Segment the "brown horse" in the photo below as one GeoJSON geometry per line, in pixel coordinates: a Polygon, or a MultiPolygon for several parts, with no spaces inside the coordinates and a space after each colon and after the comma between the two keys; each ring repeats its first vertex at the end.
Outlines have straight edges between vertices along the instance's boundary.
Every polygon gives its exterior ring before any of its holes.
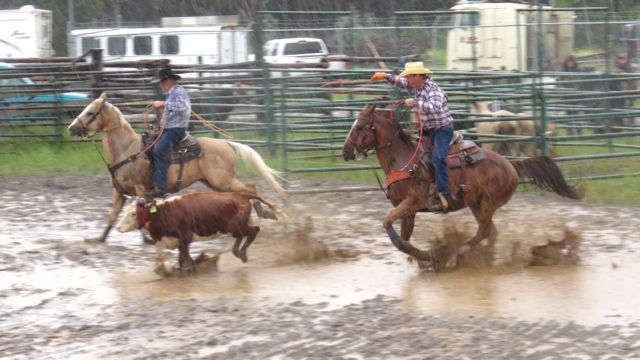
{"type": "MultiPolygon", "coordinates": [[[[146,191],[151,162],[140,154],[142,147],[141,135],[137,134],[126,120],[118,108],[107,101],[107,97],[104,93],[92,102],[72,121],[68,128],[71,135],[81,136],[91,132],[101,132],[104,151],[112,177],[113,191],[113,204],[106,228],[98,241],[105,241],[121,210],[125,201],[124,195],[132,195],[143,196],[146,191]]],[[[199,181],[216,191],[229,191],[246,192],[257,195],[256,187],[252,184],[245,184],[236,178],[238,156],[253,165],[279,195],[284,199],[286,193],[278,181],[279,173],[267,165],[259,154],[248,146],[235,142],[211,138],[198,138],[197,140],[201,148],[201,156],[184,164],[181,181],[177,181],[180,164],[171,164],[168,170],[168,189],[177,191],[199,181]]],[[[256,212],[265,217],[274,218],[273,214],[268,214],[256,205],[256,212]]]]}
{"type": "MultiPolygon", "coordinates": [[[[412,245],[409,241],[413,231],[416,213],[429,211],[425,204],[433,178],[431,165],[425,167],[420,162],[420,156],[416,156],[417,146],[408,132],[403,129],[393,112],[387,111],[376,111],[375,105],[367,105],[355,120],[343,146],[343,157],[345,161],[354,160],[358,154],[366,156],[369,150],[374,149],[386,177],[388,197],[394,206],[382,223],[392,242],[399,250],[416,258],[424,263],[433,263],[435,259],[433,252],[420,250],[412,245]],[[393,223],[401,218],[401,237],[393,227],[393,223]]],[[[485,158],[472,165],[450,169],[449,176],[450,186],[453,192],[458,194],[458,200],[452,211],[467,207],[471,210],[479,226],[476,234],[455,254],[450,257],[446,266],[450,267],[456,264],[458,256],[484,239],[495,236],[496,231],[492,221],[495,211],[510,200],[521,178],[529,178],[539,187],[569,198],[578,199],[583,196],[583,189],[577,189],[567,184],[560,170],[551,158],[541,156],[523,160],[508,160],[491,150],[483,150],[485,158]]]]}

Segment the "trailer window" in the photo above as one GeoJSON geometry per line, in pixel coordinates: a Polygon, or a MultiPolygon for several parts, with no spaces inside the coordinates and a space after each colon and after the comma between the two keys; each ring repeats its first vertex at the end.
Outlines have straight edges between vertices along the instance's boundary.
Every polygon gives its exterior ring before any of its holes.
{"type": "Polygon", "coordinates": [[[294,55],[305,54],[318,53],[322,53],[322,48],[318,42],[299,42],[293,43],[286,44],[282,55],[294,55]]]}
{"type": "Polygon", "coordinates": [[[165,36],[160,36],[160,53],[164,55],[170,55],[179,53],[179,40],[177,35],[169,35],[165,36]]]}
{"type": "Polygon", "coordinates": [[[475,12],[471,13],[465,13],[458,15],[460,20],[458,26],[463,27],[471,27],[478,26],[479,24],[479,13],[475,12]]]}
{"type": "Polygon", "coordinates": [[[109,37],[108,40],[107,47],[107,51],[109,55],[125,55],[126,52],[125,39],[124,37],[109,37]]]}
{"type": "Polygon", "coordinates": [[[137,55],[150,55],[152,51],[152,40],[150,36],[137,36],[133,38],[134,50],[134,54],[137,55]]]}
{"type": "Polygon", "coordinates": [[[91,49],[97,48],[101,48],[100,47],[99,39],[98,39],[94,37],[84,37],[83,36],[81,46],[82,44],[82,52],[85,53],[91,49]]]}

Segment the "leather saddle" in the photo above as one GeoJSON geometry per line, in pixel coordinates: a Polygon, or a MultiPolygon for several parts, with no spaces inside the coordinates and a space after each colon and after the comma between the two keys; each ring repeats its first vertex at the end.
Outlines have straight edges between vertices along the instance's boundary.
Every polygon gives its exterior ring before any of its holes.
{"type": "MultiPolygon", "coordinates": [[[[472,165],[484,159],[485,159],[485,154],[481,147],[471,140],[464,140],[461,133],[455,131],[446,160],[448,168],[457,168],[472,165]]],[[[433,145],[429,137],[425,136],[422,146],[423,150],[423,154],[422,161],[425,166],[431,162],[431,154],[433,149],[433,145]]]]}
{"type": "MultiPolygon", "coordinates": [[[[168,155],[169,163],[176,163],[183,164],[191,160],[198,158],[203,154],[199,143],[196,138],[187,132],[182,140],[174,146],[174,147],[168,155]]],[[[160,134],[158,131],[152,131],[154,130],[142,133],[142,147],[146,148],[149,144],[153,143],[160,134]]],[[[150,153],[146,153],[145,156],[150,157],[150,153]]]]}

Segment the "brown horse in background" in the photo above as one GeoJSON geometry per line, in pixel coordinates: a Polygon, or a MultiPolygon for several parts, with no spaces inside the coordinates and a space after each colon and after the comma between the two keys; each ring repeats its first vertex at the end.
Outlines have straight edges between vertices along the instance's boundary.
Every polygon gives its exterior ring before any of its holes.
{"type": "MultiPolygon", "coordinates": [[[[420,156],[416,156],[417,148],[409,133],[403,129],[393,112],[387,111],[376,111],[376,105],[367,105],[355,120],[343,146],[343,157],[345,161],[354,160],[358,154],[366,156],[368,151],[374,149],[387,180],[387,195],[394,207],[384,220],[383,224],[393,244],[401,251],[427,263],[434,263],[434,254],[430,251],[423,251],[413,246],[409,241],[414,228],[416,212],[429,211],[425,204],[431,185],[435,186],[432,166],[425,167],[420,162],[420,156]],[[401,237],[393,227],[393,223],[401,218],[401,237]]],[[[508,202],[517,188],[519,179],[528,178],[541,188],[572,199],[580,199],[585,191],[569,186],[566,182],[561,171],[551,158],[542,156],[521,160],[508,160],[493,151],[483,150],[486,158],[470,166],[449,169],[449,181],[453,194],[457,193],[459,199],[452,212],[469,206],[478,224],[477,233],[455,254],[450,257],[447,266],[455,266],[458,256],[484,239],[495,236],[496,230],[492,220],[495,211],[508,202]]]]}
{"type": "MultiPolygon", "coordinates": [[[[142,138],[133,129],[118,108],[107,101],[107,96],[103,93],[100,97],[91,102],[72,122],[67,128],[72,136],[81,136],[91,132],[101,132],[104,151],[112,177],[113,193],[113,203],[107,226],[98,241],[105,241],[124,204],[126,195],[143,197],[147,188],[151,165],[151,161],[142,156],[142,138]]],[[[180,164],[170,164],[167,174],[168,189],[172,192],[185,188],[198,181],[203,183],[213,190],[229,192],[246,192],[258,196],[255,185],[242,183],[236,176],[238,157],[248,162],[261,174],[273,189],[284,199],[286,194],[278,179],[280,173],[266,165],[260,154],[246,145],[231,141],[211,138],[197,138],[201,151],[201,156],[185,163],[182,172],[182,178],[178,181],[180,168],[180,164]]],[[[275,218],[274,213],[269,213],[254,203],[259,217],[275,218]]]]}

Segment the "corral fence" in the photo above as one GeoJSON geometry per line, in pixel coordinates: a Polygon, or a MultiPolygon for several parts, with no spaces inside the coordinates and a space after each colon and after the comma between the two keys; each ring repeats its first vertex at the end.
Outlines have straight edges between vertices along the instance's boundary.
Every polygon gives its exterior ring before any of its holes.
{"type": "MultiPolygon", "coordinates": [[[[371,185],[347,190],[377,188],[372,172],[379,168],[375,159],[354,163],[345,163],[341,158],[341,146],[357,114],[366,104],[377,103],[383,105],[412,95],[394,91],[384,83],[371,84],[366,81],[374,71],[398,72],[408,59],[419,59],[434,65],[434,78],[447,92],[457,128],[481,144],[494,144],[524,142],[533,144],[537,154],[560,154],[556,158],[571,176],[577,178],[608,178],[640,175],[640,128],[636,120],[640,115],[634,103],[640,92],[629,85],[640,81],[640,73],[614,73],[612,64],[617,43],[610,40],[607,51],[591,55],[583,71],[567,72],[552,68],[542,68],[537,71],[463,71],[439,70],[446,62],[439,47],[448,26],[443,14],[435,14],[418,27],[402,28],[404,13],[398,13],[391,19],[381,19],[370,27],[351,12],[321,15],[330,19],[320,25],[308,21],[282,29],[272,22],[282,14],[265,11],[265,18],[258,28],[256,37],[265,41],[271,38],[291,36],[322,36],[333,49],[340,49],[349,54],[338,57],[350,64],[348,70],[338,71],[293,64],[270,66],[259,61],[232,65],[191,65],[169,64],[184,77],[181,82],[190,92],[194,110],[216,125],[234,134],[237,139],[269,155],[289,177],[340,171],[358,172],[371,181],[371,185]],[[502,123],[532,119],[537,125],[534,134],[498,133],[479,134],[475,131],[480,123],[502,123]],[[474,111],[473,102],[488,102],[492,110],[510,110],[514,115],[497,117],[492,113],[479,114],[474,111]],[[421,31],[431,35],[420,38],[425,44],[412,42],[421,31]],[[550,135],[552,125],[556,128],[555,134],[550,135]],[[380,28],[384,20],[390,25],[380,28]],[[596,165],[601,162],[615,165],[596,165]]],[[[156,77],[158,68],[169,65],[161,60],[141,62],[102,62],[100,50],[95,50],[79,58],[33,59],[2,59],[13,63],[14,68],[0,71],[0,81],[28,77],[36,81],[37,86],[20,86],[0,82],[1,113],[0,118],[0,152],[5,145],[28,141],[46,141],[61,144],[86,140],[71,139],[66,133],[66,125],[89,103],[64,103],[62,94],[73,92],[85,93],[92,99],[105,91],[111,102],[118,106],[138,131],[145,131],[144,108],[154,100],[163,98],[156,77]],[[29,101],[14,104],[6,99],[55,93],[53,102],[29,101]]],[[[191,132],[199,136],[219,136],[192,117],[191,132]]],[[[413,119],[408,109],[402,109],[405,126],[410,127],[413,119]]],[[[600,37],[583,35],[584,41],[602,41],[600,37]]],[[[594,22],[595,29],[612,26],[594,22]]],[[[512,157],[526,156],[515,152],[512,157]]],[[[314,191],[336,191],[332,188],[314,191]]]]}

